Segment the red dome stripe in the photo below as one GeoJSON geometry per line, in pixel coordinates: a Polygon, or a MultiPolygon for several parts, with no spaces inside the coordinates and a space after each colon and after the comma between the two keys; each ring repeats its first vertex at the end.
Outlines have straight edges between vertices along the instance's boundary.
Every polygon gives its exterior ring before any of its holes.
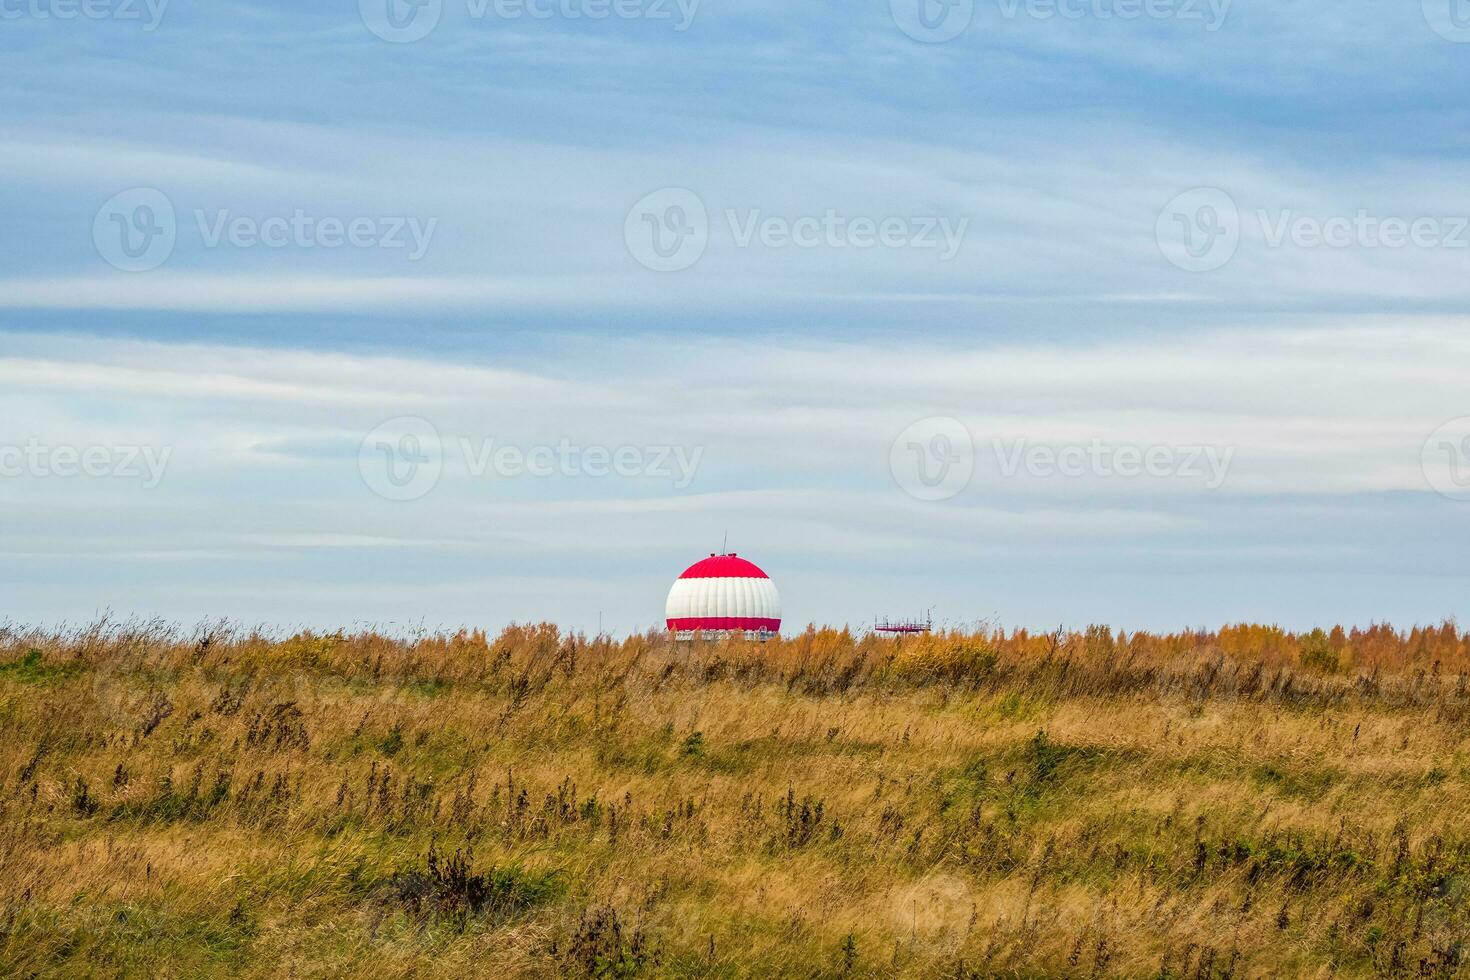
{"type": "Polygon", "coordinates": [[[672,618],[667,620],[667,629],[675,631],[720,630],[749,630],[756,631],[764,629],[770,632],[779,632],[781,620],[777,619],[749,617],[691,617],[689,618],[672,618]]]}
{"type": "Polygon", "coordinates": [[[732,555],[719,555],[707,558],[689,567],[680,577],[685,579],[694,578],[768,578],[765,572],[748,560],[732,555]]]}

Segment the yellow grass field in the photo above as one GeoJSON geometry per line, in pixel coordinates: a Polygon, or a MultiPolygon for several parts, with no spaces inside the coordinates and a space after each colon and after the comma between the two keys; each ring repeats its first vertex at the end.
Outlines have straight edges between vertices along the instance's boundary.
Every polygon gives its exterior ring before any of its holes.
{"type": "Polygon", "coordinates": [[[1180,635],[979,632],[884,641],[820,629],[762,645],[731,642],[678,647],[660,636],[591,640],[547,625],[511,628],[500,636],[261,635],[239,630],[106,623],[58,635],[9,624],[0,630],[0,968],[4,976],[949,976],[1454,976],[1470,954],[1470,639],[1454,627],[1293,634],[1256,625],[1180,635]]]}

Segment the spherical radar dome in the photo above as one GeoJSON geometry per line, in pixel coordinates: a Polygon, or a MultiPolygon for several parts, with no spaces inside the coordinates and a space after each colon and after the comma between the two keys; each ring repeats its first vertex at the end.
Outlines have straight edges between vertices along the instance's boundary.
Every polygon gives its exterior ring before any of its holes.
{"type": "Polygon", "coordinates": [[[690,566],[675,582],[669,593],[666,605],[667,628],[676,633],[696,631],[738,631],[775,633],[779,631],[781,619],[779,596],[772,580],[755,564],[734,554],[713,555],[690,566]]]}

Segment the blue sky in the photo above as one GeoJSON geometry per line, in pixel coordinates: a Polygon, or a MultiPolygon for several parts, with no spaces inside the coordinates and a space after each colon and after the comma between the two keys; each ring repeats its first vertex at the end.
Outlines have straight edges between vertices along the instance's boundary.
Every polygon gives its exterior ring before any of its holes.
{"type": "Polygon", "coordinates": [[[538,619],[624,631],[658,624],[669,580],[724,536],[778,579],[789,624],[861,622],[929,607],[945,622],[1174,628],[1242,620],[1411,624],[1467,614],[1469,430],[1470,189],[1465,186],[1470,3],[1308,5],[1214,0],[887,0],[855,4],[637,0],[453,0],[290,3],[0,0],[0,615],[23,621],[87,620],[99,612],[298,625],[454,626],[538,619]]]}

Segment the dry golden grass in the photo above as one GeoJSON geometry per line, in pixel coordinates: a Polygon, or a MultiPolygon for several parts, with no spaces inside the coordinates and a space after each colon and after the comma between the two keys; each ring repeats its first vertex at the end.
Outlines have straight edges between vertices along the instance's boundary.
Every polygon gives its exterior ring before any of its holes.
{"type": "Polygon", "coordinates": [[[264,635],[222,627],[186,633],[159,623],[102,624],[60,635],[3,625],[0,634],[0,973],[7,975],[634,976],[1093,976],[1456,975],[1470,924],[1469,639],[1452,626],[1403,634],[1387,629],[1295,635],[1263,626],[1174,635],[975,633],[880,641],[826,629],[763,645],[734,642],[677,647],[657,635],[593,641],[542,625],[486,636],[264,635]]]}

